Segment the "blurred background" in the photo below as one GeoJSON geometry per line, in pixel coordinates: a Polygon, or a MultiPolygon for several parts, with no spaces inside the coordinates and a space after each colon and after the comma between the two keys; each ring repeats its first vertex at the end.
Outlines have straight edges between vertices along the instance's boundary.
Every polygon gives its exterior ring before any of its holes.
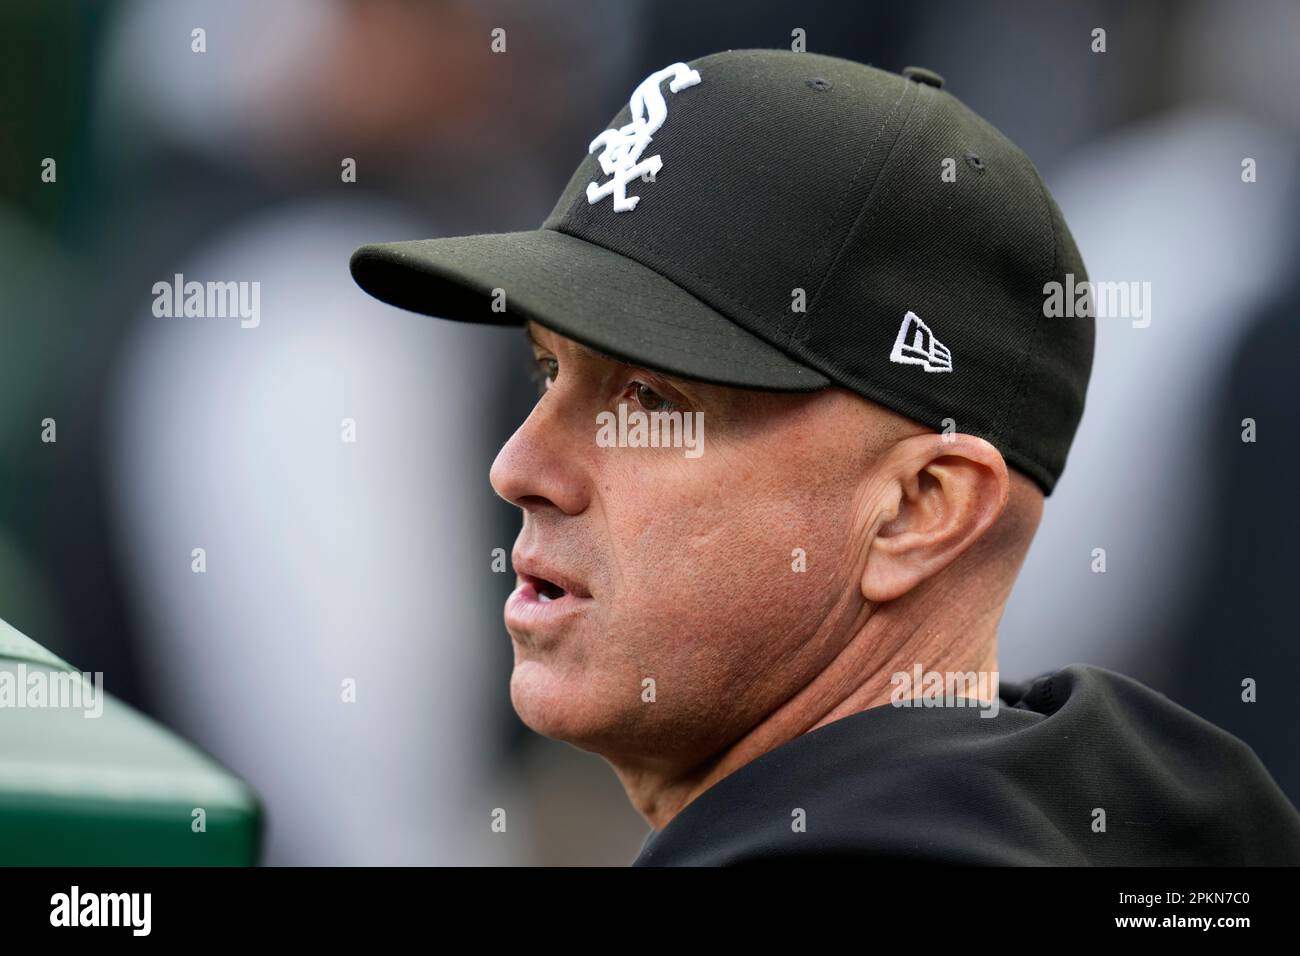
{"type": "Polygon", "coordinates": [[[1300,722],[1288,691],[1300,661],[1292,597],[1300,528],[1291,483],[1300,472],[1300,228],[1300,5],[1291,0],[1228,2],[819,2],[275,0],[6,1],[0,8],[0,617],[85,671],[104,671],[105,688],[186,736],[254,784],[269,813],[267,864],[628,864],[649,832],[602,759],[527,731],[509,705],[511,651],[500,613],[514,576],[491,572],[492,549],[511,550],[519,518],[487,485],[489,463],[534,400],[518,331],[457,326],[383,307],[352,285],[347,256],[362,242],[537,228],[597,134],[653,69],[727,48],[788,47],[801,28],[809,49],[896,70],[920,64],[1030,154],[1060,202],[1094,280],[1151,282],[1151,325],[1102,318],[1084,423],[1001,626],[1000,672],[1016,680],[1079,660],[1128,673],[1248,741],[1290,797],[1300,803],[1300,722]],[[175,276],[261,282],[260,321],[155,318],[153,285],[175,276]],[[357,703],[339,707],[341,681],[356,681],[357,703]],[[487,827],[494,807],[508,810],[507,834],[487,827]],[[1245,677],[1259,681],[1258,703],[1240,702],[1245,677]],[[342,419],[356,419],[356,443],[339,441],[342,419]],[[1256,420],[1257,442],[1242,442],[1242,419],[1256,420]],[[192,549],[202,547],[208,570],[191,573],[192,549]],[[493,29],[505,29],[506,52],[491,52],[493,29]],[[1106,52],[1092,52],[1094,29],[1106,30],[1106,52]],[[1243,159],[1255,160],[1256,182],[1242,182],[1243,159]],[[1106,549],[1106,573],[1094,572],[1094,548],[1106,549]]]}

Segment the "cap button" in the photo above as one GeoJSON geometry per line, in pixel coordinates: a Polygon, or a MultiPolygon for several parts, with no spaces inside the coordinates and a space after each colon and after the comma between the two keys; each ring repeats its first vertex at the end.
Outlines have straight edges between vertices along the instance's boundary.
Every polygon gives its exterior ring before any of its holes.
{"type": "Polygon", "coordinates": [[[941,89],[944,82],[943,77],[933,71],[922,67],[908,66],[902,70],[902,75],[911,80],[931,86],[937,89],[941,89]]]}

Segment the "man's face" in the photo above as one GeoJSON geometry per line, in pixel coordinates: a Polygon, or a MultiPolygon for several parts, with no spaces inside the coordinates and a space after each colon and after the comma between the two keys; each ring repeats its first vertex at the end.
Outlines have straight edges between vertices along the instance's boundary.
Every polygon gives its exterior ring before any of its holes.
{"type": "Polygon", "coordinates": [[[523,526],[512,555],[519,585],[507,603],[505,617],[516,655],[510,695],[521,720],[536,731],[612,758],[701,761],[743,735],[828,664],[851,636],[863,607],[861,511],[875,441],[887,413],[838,388],[809,394],[763,393],[678,380],[612,361],[536,324],[530,326],[536,362],[547,382],[535,409],[501,450],[490,472],[496,492],[523,510],[523,526]],[[702,413],[703,453],[691,458],[682,447],[601,447],[598,414],[618,412],[622,402],[628,411],[702,413]]]}

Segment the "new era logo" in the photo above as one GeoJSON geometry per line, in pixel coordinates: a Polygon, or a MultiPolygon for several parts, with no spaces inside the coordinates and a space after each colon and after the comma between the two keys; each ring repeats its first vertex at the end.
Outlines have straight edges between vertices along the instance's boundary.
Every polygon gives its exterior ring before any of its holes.
{"type": "Polygon", "coordinates": [[[926,372],[953,372],[951,351],[935,338],[930,328],[912,312],[908,310],[899,330],[890,357],[890,361],[902,364],[910,364],[921,365],[926,372]]]}

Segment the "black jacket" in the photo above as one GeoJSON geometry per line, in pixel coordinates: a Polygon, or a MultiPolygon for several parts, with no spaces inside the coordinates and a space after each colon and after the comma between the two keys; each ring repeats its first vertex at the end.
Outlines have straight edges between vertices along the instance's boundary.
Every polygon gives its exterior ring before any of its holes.
{"type": "Polygon", "coordinates": [[[888,860],[898,862],[1021,865],[1300,865],[1300,817],[1247,744],[1127,676],[1077,663],[1022,684],[1001,683],[997,714],[984,717],[976,707],[901,708],[886,703],[811,731],[750,762],[697,797],[662,830],[649,834],[634,865],[716,865],[776,861],[888,860]]]}

